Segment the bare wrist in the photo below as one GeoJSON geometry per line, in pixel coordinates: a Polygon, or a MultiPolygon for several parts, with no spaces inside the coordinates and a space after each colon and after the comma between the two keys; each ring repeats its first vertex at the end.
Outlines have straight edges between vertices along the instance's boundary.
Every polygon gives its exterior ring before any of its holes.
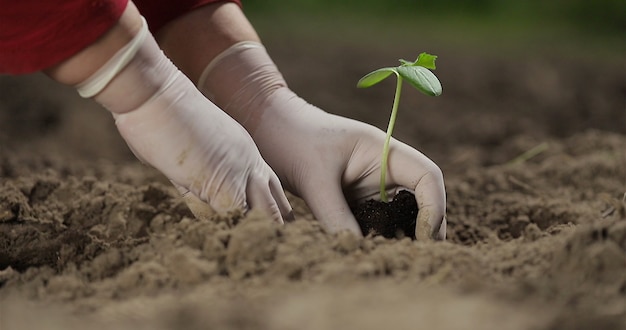
{"type": "Polygon", "coordinates": [[[141,16],[131,1],[117,23],[108,31],[92,44],[73,56],[47,69],[42,71],[56,81],[66,85],[75,85],[85,80],[93,74],[101,67],[120,49],[129,42],[140,29],[142,23],[141,16]]]}
{"type": "Polygon", "coordinates": [[[229,2],[218,2],[203,6],[178,18],[164,26],[156,35],[157,42],[167,55],[193,82],[197,82],[200,75],[205,66],[214,59],[217,55],[238,42],[245,41],[254,41],[259,42],[259,37],[237,4],[229,2]]]}

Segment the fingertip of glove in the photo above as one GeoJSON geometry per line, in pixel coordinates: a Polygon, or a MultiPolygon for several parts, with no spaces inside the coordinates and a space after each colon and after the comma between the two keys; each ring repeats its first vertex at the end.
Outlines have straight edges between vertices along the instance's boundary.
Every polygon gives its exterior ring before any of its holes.
{"type": "Polygon", "coordinates": [[[293,209],[291,209],[284,217],[284,221],[287,222],[291,222],[295,221],[295,215],[293,209]]]}

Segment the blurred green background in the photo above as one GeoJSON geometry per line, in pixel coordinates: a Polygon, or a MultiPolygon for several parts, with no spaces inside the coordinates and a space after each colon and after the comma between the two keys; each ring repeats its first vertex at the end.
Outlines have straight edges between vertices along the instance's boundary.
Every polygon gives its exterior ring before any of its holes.
{"type": "Polygon", "coordinates": [[[394,34],[396,39],[411,34],[436,41],[473,44],[479,48],[492,45],[523,44],[541,47],[563,46],[564,52],[581,52],[584,47],[598,49],[621,57],[626,50],[626,0],[524,0],[520,1],[506,0],[448,0],[426,1],[404,0],[345,0],[341,1],[321,0],[243,0],[245,12],[260,32],[294,29],[293,34],[300,35],[326,33],[330,39],[340,30],[343,38],[347,36],[362,39],[363,35],[370,34],[370,39],[387,39],[394,34]]]}
{"type": "Polygon", "coordinates": [[[415,19],[428,17],[447,18],[465,17],[469,20],[475,19],[476,23],[505,22],[510,25],[520,25],[550,22],[555,25],[565,25],[586,32],[622,34],[626,31],[626,0],[527,0],[518,1],[510,0],[445,0],[427,1],[405,0],[345,0],[341,1],[323,0],[244,0],[244,5],[247,11],[252,14],[266,12],[300,12],[312,14],[327,14],[331,12],[351,13],[355,15],[367,15],[392,19],[405,19],[409,16],[415,19]]]}

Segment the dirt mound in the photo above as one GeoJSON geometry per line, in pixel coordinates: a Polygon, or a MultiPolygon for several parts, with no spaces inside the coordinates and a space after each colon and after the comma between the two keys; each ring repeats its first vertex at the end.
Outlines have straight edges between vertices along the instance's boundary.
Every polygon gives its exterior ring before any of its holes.
{"type": "MultiPolygon", "coordinates": [[[[538,323],[560,329],[571,323],[571,329],[581,325],[570,318],[618,329],[626,312],[623,302],[626,291],[626,203],[608,193],[620,187],[620,182],[596,180],[587,183],[585,192],[565,174],[570,170],[583,180],[602,170],[617,176],[626,176],[622,157],[599,157],[626,147],[626,139],[616,142],[616,135],[592,132],[572,137],[554,148],[560,151],[533,164],[493,167],[449,179],[449,241],[436,243],[378,238],[358,239],[349,234],[327,235],[309,215],[301,201],[293,198],[299,220],[282,227],[258,215],[206,221],[195,220],[173,188],[159,183],[134,185],[89,177],[63,176],[52,168],[42,173],[6,179],[0,188],[2,216],[0,223],[0,280],[3,296],[21,296],[36,301],[62,302],[72,311],[92,311],[96,322],[121,322],[122,326],[146,313],[175,328],[190,323],[224,326],[233,323],[253,327],[262,325],[280,329],[307,318],[294,305],[307,309],[339,304],[332,297],[339,292],[345,304],[372,303],[370,295],[389,301],[374,314],[383,319],[383,310],[404,317],[411,314],[407,306],[426,308],[425,292],[438,297],[434,303],[484,306],[484,313],[513,313],[514,307],[530,312],[536,304],[550,304],[552,312],[541,318],[522,317],[512,330],[538,323]],[[566,168],[561,160],[570,145],[580,146],[579,141],[595,140],[596,148],[571,159],[566,168]],[[280,300],[280,305],[293,311],[294,320],[282,318],[283,311],[265,306],[269,301],[280,300]],[[227,313],[206,315],[195,303],[217,305],[227,313]],[[244,318],[237,311],[248,307],[251,313],[244,318]],[[198,298],[197,290],[211,293],[198,298]],[[179,298],[186,302],[178,307],[179,298]]],[[[353,324],[340,317],[330,319],[309,328],[353,324]]],[[[360,313],[340,304],[344,313],[360,313]]]]}

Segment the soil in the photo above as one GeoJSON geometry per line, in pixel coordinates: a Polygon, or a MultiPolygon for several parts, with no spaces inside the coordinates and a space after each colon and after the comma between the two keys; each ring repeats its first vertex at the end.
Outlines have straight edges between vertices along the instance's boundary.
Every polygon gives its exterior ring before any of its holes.
{"type": "Polygon", "coordinates": [[[396,238],[400,239],[405,237],[416,238],[416,222],[418,211],[418,207],[414,194],[406,190],[403,190],[396,194],[390,202],[385,202],[373,200],[368,200],[353,207],[351,209],[364,235],[368,235],[375,236],[379,235],[388,238],[396,238]]]}
{"type": "MultiPolygon", "coordinates": [[[[109,113],[42,76],[0,77],[0,329],[379,329],[384,328],[475,329],[626,329],[626,119],[623,57],[598,61],[584,56],[596,54],[590,45],[579,52],[556,53],[553,47],[525,51],[525,44],[513,51],[492,50],[442,42],[426,48],[439,56],[437,73],[445,88],[440,98],[426,98],[416,93],[405,93],[395,136],[422,151],[442,168],[446,181],[448,238],[446,242],[428,242],[372,236],[360,239],[348,234],[327,235],[300,199],[289,195],[298,220],[282,226],[256,214],[198,222],[162,175],[136,161],[116,132],[109,113]],[[544,152],[518,163],[510,160],[542,143],[549,146],[544,152]]],[[[382,45],[373,49],[368,41],[314,39],[286,33],[264,38],[270,51],[293,89],[324,109],[384,128],[392,86],[359,91],[353,86],[365,71],[390,64],[389,59],[414,57],[413,46],[382,45]]]]}

